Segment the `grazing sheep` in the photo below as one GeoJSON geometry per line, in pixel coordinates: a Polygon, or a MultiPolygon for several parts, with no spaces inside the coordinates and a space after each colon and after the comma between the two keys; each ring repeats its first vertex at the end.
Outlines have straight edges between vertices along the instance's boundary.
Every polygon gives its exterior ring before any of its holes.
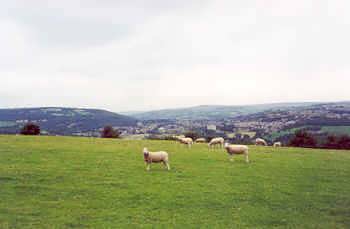
{"type": "Polygon", "coordinates": [[[184,138],[186,137],[183,135],[176,135],[172,137],[176,140],[179,141],[179,139],[184,138]]]}
{"type": "Polygon", "coordinates": [[[267,142],[263,139],[261,138],[257,138],[255,141],[255,145],[267,146],[267,142]]]}
{"type": "Polygon", "coordinates": [[[276,142],[272,145],[275,147],[281,147],[282,145],[282,143],[280,142],[276,142]]]}
{"type": "Polygon", "coordinates": [[[193,142],[192,138],[179,138],[179,142],[182,144],[184,144],[188,146],[190,149],[193,144],[193,142]]]}
{"type": "Polygon", "coordinates": [[[144,160],[146,163],[147,167],[147,171],[149,171],[152,163],[161,163],[161,162],[166,166],[169,171],[170,169],[168,153],[164,151],[154,152],[149,152],[147,148],[144,148],[143,150],[144,160]]]}
{"type": "Polygon", "coordinates": [[[208,147],[211,148],[214,146],[219,145],[222,149],[224,145],[224,138],[220,137],[216,137],[218,138],[214,138],[209,142],[208,147]]]}
{"type": "Polygon", "coordinates": [[[248,154],[249,149],[248,146],[244,145],[230,145],[227,143],[225,143],[225,148],[227,152],[231,157],[230,161],[233,161],[233,158],[234,154],[244,154],[245,156],[245,160],[248,164],[249,162],[248,154]]]}
{"type": "Polygon", "coordinates": [[[177,135],[173,136],[173,138],[174,139],[176,143],[180,143],[180,139],[185,138],[185,136],[183,135],[177,135]]]}
{"type": "Polygon", "coordinates": [[[197,138],[195,141],[195,143],[205,143],[206,141],[206,139],[204,138],[197,138]]]}

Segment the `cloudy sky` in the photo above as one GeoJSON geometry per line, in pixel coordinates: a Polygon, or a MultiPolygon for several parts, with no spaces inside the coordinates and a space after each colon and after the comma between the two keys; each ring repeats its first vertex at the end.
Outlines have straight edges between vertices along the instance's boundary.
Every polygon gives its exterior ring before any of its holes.
{"type": "Polygon", "coordinates": [[[350,100],[350,0],[296,0],[292,1],[270,0],[131,0],[80,0],[41,1],[37,0],[2,0],[0,11],[0,107],[21,107],[60,106],[102,108],[114,111],[145,110],[206,104],[225,104],[229,105],[297,101],[327,101],[350,100]]]}

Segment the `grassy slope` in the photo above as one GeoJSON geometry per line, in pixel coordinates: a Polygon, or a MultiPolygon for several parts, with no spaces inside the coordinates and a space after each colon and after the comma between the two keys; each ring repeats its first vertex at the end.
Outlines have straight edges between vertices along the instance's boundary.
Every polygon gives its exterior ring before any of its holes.
{"type": "Polygon", "coordinates": [[[242,157],[237,157],[234,163],[229,162],[223,151],[208,151],[204,145],[197,145],[191,150],[167,141],[129,141],[81,138],[0,136],[0,228],[60,228],[64,227],[101,228],[150,227],[154,225],[159,227],[222,228],[244,227],[261,228],[281,227],[300,228],[348,228],[350,215],[350,152],[284,148],[276,149],[251,146],[251,164],[245,164],[242,157]],[[166,173],[160,165],[154,165],[151,172],[145,172],[141,152],[142,146],[147,146],[152,150],[163,149],[170,152],[172,170],[166,173]]]}
{"type": "Polygon", "coordinates": [[[331,133],[332,134],[350,134],[350,126],[324,126],[323,128],[322,126],[322,131],[331,133]]]}

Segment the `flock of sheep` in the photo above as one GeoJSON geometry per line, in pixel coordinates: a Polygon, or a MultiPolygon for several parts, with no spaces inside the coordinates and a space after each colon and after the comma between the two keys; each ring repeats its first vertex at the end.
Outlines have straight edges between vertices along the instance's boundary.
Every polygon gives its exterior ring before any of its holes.
{"type": "MultiPolygon", "coordinates": [[[[225,148],[227,152],[230,156],[230,161],[233,161],[233,156],[237,154],[244,155],[246,163],[249,163],[249,147],[246,145],[233,145],[225,142],[224,138],[220,137],[212,139],[208,144],[208,148],[210,149],[218,147],[221,148],[225,148]]],[[[144,160],[146,164],[146,169],[149,170],[152,163],[163,163],[169,171],[170,170],[169,159],[168,153],[164,151],[151,152],[146,148],[143,149],[144,160]]],[[[187,145],[190,149],[194,143],[194,142],[198,143],[206,143],[206,139],[202,138],[199,138],[193,141],[193,139],[188,137],[179,136],[175,137],[178,142],[182,144],[187,145]]],[[[255,145],[267,146],[267,142],[264,139],[258,138],[255,141],[255,145]]],[[[282,146],[281,142],[276,142],[272,145],[275,147],[280,147],[282,146]]]]}

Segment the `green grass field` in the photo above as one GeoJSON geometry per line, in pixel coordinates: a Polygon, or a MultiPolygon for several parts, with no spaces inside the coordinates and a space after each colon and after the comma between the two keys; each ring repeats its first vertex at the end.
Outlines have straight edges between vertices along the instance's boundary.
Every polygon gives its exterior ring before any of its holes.
{"type": "Polygon", "coordinates": [[[337,135],[346,134],[350,134],[350,126],[324,126],[323,128],[322,126],[322,131],[327,132],[333,134],[339,134],[337,135]]]}
{"type": "Polygon", "coordinates": [[[114,140],[89,138],[0,136],[0,228],[153,228],[340,228],[350,228],[350,151],[319,150],[292,148],[250,147],[250,163],[246,164],[242,156],[237,156],[234,162],[230,162],[224,150],[208,151],[205,145],[195,145],[191,150],[169,141],[114,140]],[[159,164],[153,165],[151,172],[146,172],[141,151],[145,145],[151,150],[165,150],[169,152],[172,170],[168,172],[159,164]]]}

